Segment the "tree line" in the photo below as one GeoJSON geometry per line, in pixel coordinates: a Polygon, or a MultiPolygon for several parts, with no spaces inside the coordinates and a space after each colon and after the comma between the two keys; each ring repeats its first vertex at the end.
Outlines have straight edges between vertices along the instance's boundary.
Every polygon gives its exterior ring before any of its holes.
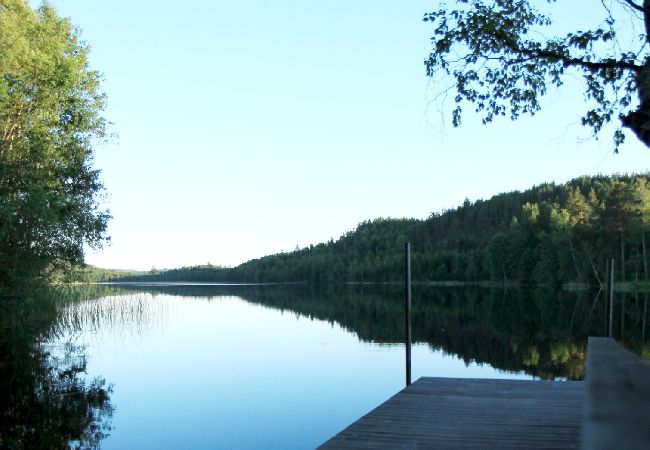
{"type": "Polygon", "coordinates": [[[199,266],[187,267],[120,279],[146,281],[244,282],[279,283],[289,282],[322,285],[337,283],[397,282],[402,278],[404,242],[412,243],[412,276],[415,281],[430,282],[493,283],[558,286],[572,281],[596,285],[603,283],[607,259],[616,258],[616,280],[639,281],[648,279],[647,233],[650,229],[650,174],[580,177],[563,184],[545,183],[527,190],[499,194],[487,200],[466,201],[456,208],[432,214],[425,220],[382,218],[362,223],[336,240],[251,260],[235,267],[199,266]]]}

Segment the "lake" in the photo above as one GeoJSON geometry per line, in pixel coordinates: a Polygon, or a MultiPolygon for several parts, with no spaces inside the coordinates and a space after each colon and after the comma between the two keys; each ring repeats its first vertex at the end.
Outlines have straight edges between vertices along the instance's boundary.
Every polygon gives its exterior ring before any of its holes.
{"type": "MultiPolygon", "coordinates": [[[[81,410],[80,433],[68,430],[67,439],[88,448],[281,449],[309,449],[317,446],[405,386],[403,295],[400,287],[354,286],[323,291],[302,286],[164,285],[102,285],[63,289],[48,295],[55,299],[46,314],[34,314],[42,323],[18,345],[28,349],[27,337],[36,339],[36,361],[28,372],[43,373],[23,386],[16,378],[5,388],[14,392],[37,390],[31,401],[40,406],[70,396],[71,385],[78,401],[74,408],[59,406],[66,420],[81,410]],[[58,395],[48,399],[37,393],[44,386],[58,395]]],[[[587,335],[603,335],[607,323],[603,297],[597,293],[416,287],[413,294],[413,380],[423,376],[504,378],[582,379],[587,335]]],[[[620,298],[615,311],[616,334],[639,353],[649,353],[645,343],[646,296],[630,294],[620,298]]],[[[24,329],[28,317],[18,324],[3,320],[3,348],[11,348],[6,336],[12,326],[24,329]]],[[[19,365],[6,351],[2,367],[15,369],[19,365]]],[[[11,432],[4,428],[5,442],[11,442],[11,432]]],[[[44,421],[38,415],[20,420],[44,421]]],[[[13,348],[17,361],[24,352],[13,348]]],[[[30,316],[27,307],[22,313],[14,316],[30,316]]],[[[46,422],[58,422],[49,415],[46,422]]]]}

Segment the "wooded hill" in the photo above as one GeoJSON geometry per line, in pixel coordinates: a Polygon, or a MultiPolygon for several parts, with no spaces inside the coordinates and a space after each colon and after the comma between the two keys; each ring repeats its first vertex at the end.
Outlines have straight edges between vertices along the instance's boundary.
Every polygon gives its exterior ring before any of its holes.
{"type": "Polygon", "coordinates": [[[640,280],[649,278],[645,236],[650,229],[650,174],[642,175],[581,177],[564,184],[543,184],[522,192],[516,191],[497,195],[488,200],[466,201],[455,209],[433,214],[425,220],[409,219],[378,219],[364,222],[337,240],[251,260],[233,268],[206,266],[188,267],[123,279],[143,281],[292,282],[305,282],[315,285],[350,282],[393,282],[402,279],[404,242],[412,243],[412,276],[418,281],[494,282],[553,285],[577,281],[597,284],[603,280],[607,258],[616,258],[616,280],[640,280]]]}

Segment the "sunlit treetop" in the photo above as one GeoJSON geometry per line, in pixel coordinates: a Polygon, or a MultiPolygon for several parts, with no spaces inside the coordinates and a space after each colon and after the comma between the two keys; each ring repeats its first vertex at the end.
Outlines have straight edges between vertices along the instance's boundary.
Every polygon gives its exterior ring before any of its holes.
{"type": "Polygon", "coordinates": [[[98,171],[92,167],[93,145],[104,137],[106,122],[102,114],[106,98],[100,86],[101,76],[88,65],[88,47],[80,40],[79,32],[68,19],[60,18],[47,1],[34,11],[26,0],[0,0],[0,287],[13,284],[19,278],[28,278],[55,263],[82,263],[84,245],[99,247],[104,240],[109,213],[99,207],[103,188],[98,171]]]}

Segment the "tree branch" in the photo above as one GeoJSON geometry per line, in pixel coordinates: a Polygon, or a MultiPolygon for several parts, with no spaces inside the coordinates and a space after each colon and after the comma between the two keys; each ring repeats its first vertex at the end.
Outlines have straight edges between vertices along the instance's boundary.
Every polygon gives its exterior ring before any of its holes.
{"type": "Polygon", "coordinates": [[[561,54],[546,50],[536,50],[524,49],[509,45],[512,50],[517,53],[528,56],[533,59],[538,59],[543,58],[561,62],[566,66],[574,66],[581,67],[593,70],[612,69],[618,69],[631,70],[638,73],[643,67],[635,64],[622,61],[602,62],[597,62],[587,61],[577,58],[569,57],[561,54]]]}
{"type": "Polygon", "coordinates": [[[633,9],[634,9],[640,12],[644,12],[644,10],[643,6],[640,5],[631,0],[623,0],[625,3],[633,9]]]}

